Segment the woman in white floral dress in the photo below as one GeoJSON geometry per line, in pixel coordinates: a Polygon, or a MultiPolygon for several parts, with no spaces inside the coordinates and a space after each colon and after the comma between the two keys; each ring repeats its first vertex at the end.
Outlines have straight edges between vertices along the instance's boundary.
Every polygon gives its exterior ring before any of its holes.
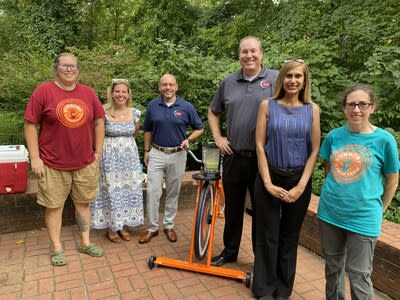
{"type": "Polygon", "coordinates": [[[124,226],[134,227],[143,224],[143,206],[142,181],[140,169],[140,161],[137,147],[135,139],[138,133],[140,125],[139,121],[141,113],[140,111],[132,107],[132,98],[131,91],[128,80],[124,79],[113,79],[111,86],[107,89],[107,99],[108,103],[105,105],[106,115],[105,125],[106,129],[104,145],[102,157],[100,163],[100,174],[99,191],[96,199],[91,205],[92,228],[99,229],[103,229],[108,228],[107,235],[109,240],[116,243],[120,243],[122,239],[128,241],[132,239],[128,231],[124,230],[124,226]]]}

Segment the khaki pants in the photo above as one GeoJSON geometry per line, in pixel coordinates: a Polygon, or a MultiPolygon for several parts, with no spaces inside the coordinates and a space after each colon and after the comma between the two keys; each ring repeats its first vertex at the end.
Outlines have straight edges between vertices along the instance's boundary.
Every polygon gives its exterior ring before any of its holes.
{"type": "Polygon", "coordinates": [[[179,195],[186,165],[187,155],[186,151],[182,151],[170,154],[167,154],[154,148],[153,147],[149,153],[149,160],[147,168],[147,212],[149,224],[148,231],[154,232],[158,230],[160,198],[162,194],[162,182],[165,175],[166,187],[166,198],[163,225],[164,229],[170,229],[174,227],[174,222],[177,212],[179,195]]]}

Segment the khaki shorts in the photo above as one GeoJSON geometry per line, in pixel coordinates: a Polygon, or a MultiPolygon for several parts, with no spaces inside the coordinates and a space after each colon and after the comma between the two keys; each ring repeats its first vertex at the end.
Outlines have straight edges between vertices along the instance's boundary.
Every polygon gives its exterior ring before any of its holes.
{"type": "Polygon", "coordinates": [[[97,160],[81,169],[69,171],[56,170],[45,166],[45,176],[38,180],[38,184],[37,203],[48,208],[56,208],[63,207],[68,196],[70,196],[74,203],[85,204],[94,201],[97,195],[99,179],[99,161],[97,160]]]}

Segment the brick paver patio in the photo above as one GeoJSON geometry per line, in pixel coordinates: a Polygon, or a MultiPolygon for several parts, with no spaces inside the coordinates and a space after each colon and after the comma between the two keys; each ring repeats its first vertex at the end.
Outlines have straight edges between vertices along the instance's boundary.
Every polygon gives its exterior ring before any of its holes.
{"type": "MultiPolygon", "coordinates": [[[[54,267],[50,265],[48,239],[46,229],[41,229],[0,235],[0,299],[43,299],[71,299],[157,299],[254,299],[250,289],[243,283],[230,279],[163,267],[156,267],[150,271],[147,265],[147,259],[151,255],[187,260],[193,212],[191,208],[181,208],[178,214],[176,228],[178,242],[170,243],[162,232],[148,244],[141,245],[136,241],[144,231],[145,227],[130,229],[134,240],[117,244],[109,242],[105,236],[105,230],[92,231],[92,240],[105,248],[105,257],[94,258],[78,253],[79,234],[77,226],[65,226],[62,233],[65,251],[69,261],[69,265],[62,267],[54,267]]],[[[290,299],[324,299],[324,264],[321,258],[303,247],[299,247],[297,272],[294,291],[290,299]]],[[[252,273],[253,256],[251,248],[250,233],[251,217],[246,214],[245,219],[241,250],[238,261],[227,265],[230,268],[236,268],[252,273]]],[[[214,254],[218,254],[222,248],[223,219],[217,220],[214,254]]],[[[376,299],[391,299],[376,290],[376,299]]],[[[349,293],[347,288],[347,298],[350,299],[349,293]]]]}

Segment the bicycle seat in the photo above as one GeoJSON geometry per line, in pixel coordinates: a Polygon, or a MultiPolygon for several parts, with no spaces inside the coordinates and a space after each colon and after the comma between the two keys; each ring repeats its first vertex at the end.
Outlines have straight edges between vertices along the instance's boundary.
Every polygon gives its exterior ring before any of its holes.
{"type": "Polygon", "coordinates": [[[218,173],[196,173],[192,175],[192,178],[196,180],[212,181],[217,180],[221,178],[221,175],[218,173]]]}

